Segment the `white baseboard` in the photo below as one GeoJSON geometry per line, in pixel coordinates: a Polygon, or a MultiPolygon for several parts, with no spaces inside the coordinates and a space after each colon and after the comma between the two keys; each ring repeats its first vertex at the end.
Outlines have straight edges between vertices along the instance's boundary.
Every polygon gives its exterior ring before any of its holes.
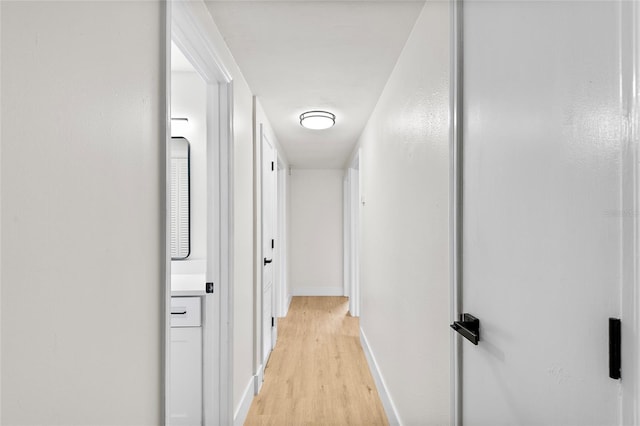
{"type": "Polygon", "coordinates": [[[258,367],[258,369],[257,373],[253,376],[254,382],[254,395],[258,395],[261,389],[262,385],[264,381],[264,364],[263,364],[258,367]]]}
{"type": "Polygon", "coordinates": [[[361,327],[360,332],[360,338],[362,347],[364,352],[371,372],[375,381],[378,392],[390,425],[402,426],[403,424],[397,411],[378,365],[363,331],[361,327]]]}
{"type": "Polygon", "coordinates": [[[292,296],[343,296],[344,291],[342,286],[319,286],[317,287],[297,287],[292,288],[292,296]]]}
{"type": "Polygon", "coordinates": [[[254,390],[254,378],[252,377],[246,387],[242,397],[241,401],[234,414],[234,426],[243,426],[249,411],[252,402],[254,397],[253,388],[254,390]]]}
{"type": "Polygon", "coordinates": [[[286,305],[284,308],[283,317],[285,317],[288,315],[288,311],[289,311],[292,300],[292,296],[290,294],[287,299],[286,305]]]}

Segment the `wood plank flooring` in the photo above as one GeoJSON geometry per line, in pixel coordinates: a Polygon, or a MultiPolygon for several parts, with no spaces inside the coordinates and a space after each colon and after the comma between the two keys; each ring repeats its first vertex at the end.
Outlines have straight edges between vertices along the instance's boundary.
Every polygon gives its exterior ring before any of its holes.
{"type": "Polygon", "coordinates": [[[294,297],[287,317],[279,320],[278,325],[279,338],[266,368],[264,384],[260,393],[253,401],[245,423],[246,426],[263,425],[353,425],[358,426],[389,425],[361,346],[359,336],[359,320],[348,315],[348,299],[344,297],[294,297]]]}

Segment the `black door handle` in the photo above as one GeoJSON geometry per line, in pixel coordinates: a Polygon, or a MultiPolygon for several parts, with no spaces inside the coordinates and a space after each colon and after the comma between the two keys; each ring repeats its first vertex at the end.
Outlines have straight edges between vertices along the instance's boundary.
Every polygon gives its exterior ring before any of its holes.
{"type": "Polygon", "coordinates": [[[456,331],[475,345],[478,345],[479,340],[479,320],[470,314],[465,313],[460,315],[460,321],[456,321],[449,326],[456,331]]]}
{"type": "Polygon", "coordinates": [[[266,265],[270,263],[272,263],[273,260],[271,259],[264,258],[264,265],[266,265]]]}
{"type": "Polygon", "coordinates": [[[613,379],[621,379],[621,320],[616,318],[609,318],[609,377],[613,379]]]}

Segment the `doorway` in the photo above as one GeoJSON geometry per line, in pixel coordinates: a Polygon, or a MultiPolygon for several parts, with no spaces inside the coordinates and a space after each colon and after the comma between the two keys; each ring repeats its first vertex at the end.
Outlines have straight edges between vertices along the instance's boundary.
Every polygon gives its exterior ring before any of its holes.
{"type": "MultiPolygon", "coordinates": [[[[193,424],[214,425],[232,423],[232,301],[232,236],[231,232],[232,192],[231,185],[232,119],[232,78],[211,49],[206,26],[210,18],[204,5],[188,2],[172,2],[167,5],[167,92],[172,93],[172,72],[170,62],[172,55],[179,56],[191,67],[194,75],[182,76],[175,80],[188,80],[201,85],[201,90],[192,91],[192,96],[201,96],[202,114],[191,122],[207,130],[200,137],[197,150],[191,150],[190,162],[198,167],[189,171],[191,199],[187,205],[190,224],[199,228],[190,230],[190,241],[194,250],[183,253],[181,260],[167,258],[165,341],[165,423],[170,424],[193,424]],[[183,410],[173,411],[176,396],[183,391],[178,386],[198,388],[201,396],[199,417],[185,417],[183,410]],[[200,331],[190,331],[199,347],[189,344],[189,354],[184,350],[176,352],[171,340],[176,340],[171,326],[193,328],[200,326],[200,331]],[[200,359],[200,371],[190,375],[197,383],[187,382],[180,376],[172,374],[177,367],[192,371],[196,359],[200,359]],[[191,360],[189,365],[177,364],[180,360],[191,360]],[[189,314],[198,311],[199,317],[189,314]]],[[[167,116],[172,119],[170,129],[189,123],[189,116],[174,116],[170,100],[167,106],[167,116]]],[[[171,161],[167,157],[167,211],[171,212],[171,161]]],[[[171,252],[170,224],[171,214],[167,214],[167,253],[171,252]]],[[[171,141],[167,141],[168,154],[171,141]]]]}

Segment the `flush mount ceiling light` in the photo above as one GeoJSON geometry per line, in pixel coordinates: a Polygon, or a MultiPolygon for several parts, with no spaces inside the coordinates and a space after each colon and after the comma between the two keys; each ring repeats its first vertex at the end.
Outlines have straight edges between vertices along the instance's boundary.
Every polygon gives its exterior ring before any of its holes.
{"type": "Polygon", "coordinates": [[[300,115],[300,124],[304,127],[308,129],[319,130],[327,129],[331,127],[335,124],[335,115],[326,111],[322,111],[317,110],[306,112],[300,115]]]}

